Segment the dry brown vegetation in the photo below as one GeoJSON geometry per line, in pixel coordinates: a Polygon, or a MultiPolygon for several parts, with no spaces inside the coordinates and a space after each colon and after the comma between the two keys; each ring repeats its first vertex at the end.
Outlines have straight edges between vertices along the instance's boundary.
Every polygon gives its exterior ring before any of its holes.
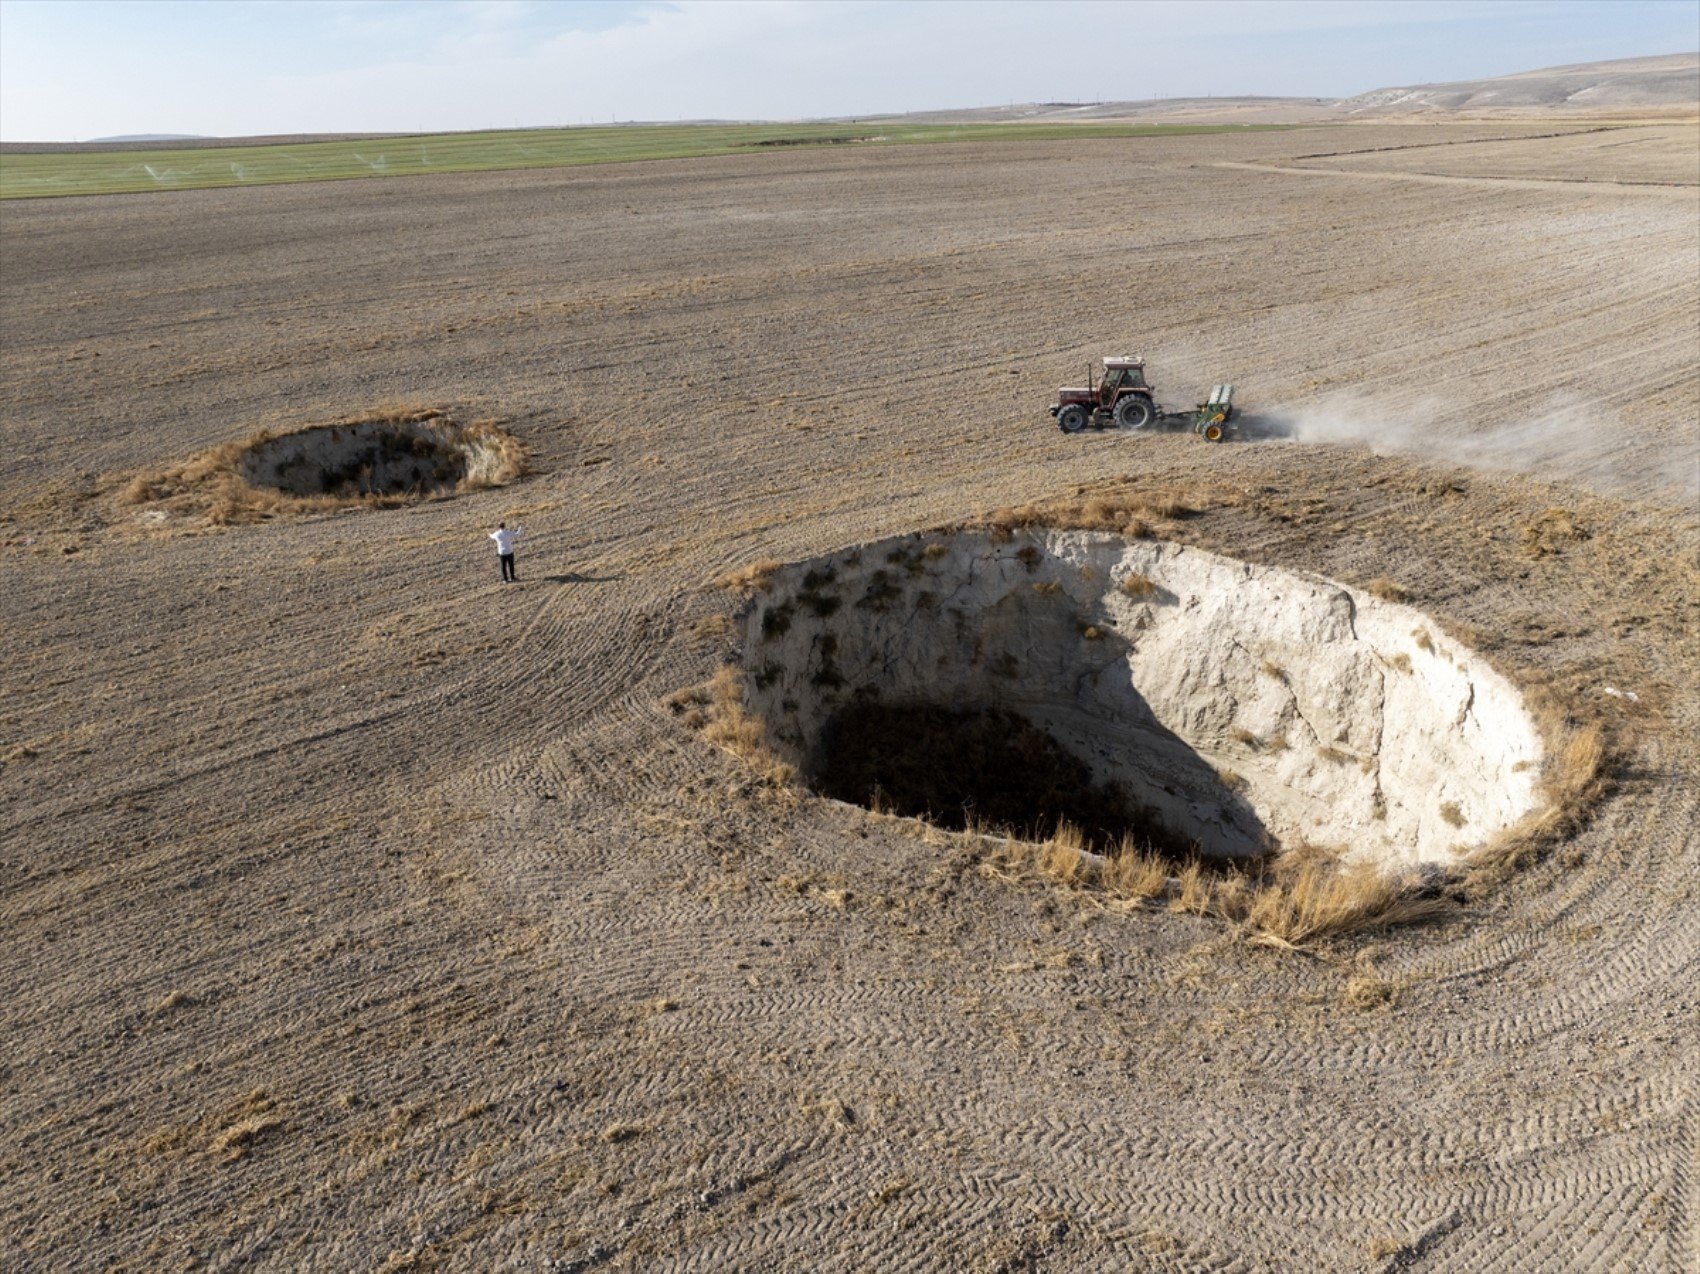
{"type": "Polygon", "coordinates": [[[1384,976],[1370,959],[1360,958],[1357,963],[1357,971],[1346,983],[1343,989],[1343,999],[1348,1006],[1359,1011],[1384,1007],[1390,1007],[1397,1003],[1400,988],[1396,982],[1384,976]]]}
{"type": "Polygon", "coordinates": [[[667,705],[689,727],[700,731],[704,739],[725,749],[750,765],[760,779],[770,787],[784,789],[795,783],[797,777],[794,768],[780,761],[767,745],[765,722],[745,708],[742,674],[731,665],[723,665],[706,684],[669,695],[667,705]]]}
{"type": "Polygon", "coordinates": [[[1606,731],[1599,723],[1579,724],[1560,706],[1549,701],[1539,716],[1548,752],[1540,780],[1544,805],[1472,852],[1467,861],[1466,886],[1475,893],[1503,884],[1515,872],[1526,868],[1558,844],[1578,833],[1614,786],[1614,766],[1606,731]]]}
{"type": "Polygon", "coordinates": [[[1539,558],[1562,552],[1565,547],[1590,538],[1592,532],[1571,510],[1554,506],[1523,527],[1520,536],[1525,552],[1530,556],[1539,558]]]}
{"type": "Polygon", "coordinates": [[[776,573],[783,567],[777,560],[765,559],[747,564],[723,575],[713,581],[711,587],[732,591],[747,595],[763,592],[769,588],[776,573]]]}
{"type": "Polygon", "coordinates": [[[1367,586],[1367,591],[1373,596],[1381,600],[1396,603],[1407,603],[1410,599],[1410,592],[1384,574],[1372,580],[1367,586]]]}
{"type": "Polygon", "coordinates": [[[1165,897],[1171,910],[1227,922],[1253,944],[1291,950],[1323,942],[1431,920],[1453,913],[1456,905],[1443,896],[1415,892],[1408,882],[1385,874],[1373,864],[1343,866],[1336,854],[1305,850],[1259,863],[1207,862],[1197,858],[1178,864],[1128,843],[1109,855],[1091,853],[1078,829],[1064,823],[1050,838],[1036,842],[999,840],[986,861],[999,876],[1041,878],[1056,886],[1127,905],[1165,897]]]}
{"type": "Polygon", "coordinates": [[[1167,488],[1149,489],[1131,479],[1119,479],[1089,488],[1081,487],[1070,495],[995,510],[974,521],[945,529],[981,528],[1004,536],[1016,530],[1037,528],[1112,531],[1131,539],[1150,537],[1155,525],[1167,525],[1196,516],[1210,506],[1231,499],[1224,495],[1211,496],[1167,488]]]}

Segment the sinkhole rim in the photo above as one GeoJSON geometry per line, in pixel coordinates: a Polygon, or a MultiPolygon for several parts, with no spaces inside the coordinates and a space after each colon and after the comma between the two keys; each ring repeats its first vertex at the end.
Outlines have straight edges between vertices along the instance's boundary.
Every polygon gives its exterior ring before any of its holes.
{"type": "MultiPolygon", "coordinates": [[[[1419,828],[1408,814],[1400,825],[1413,827],[1411,847],[1392,853],[1386,844],[1370,846],[1333,837],[1298,834],[1304,822],[1289,809],[1271,820],[1265,807],[1271,799],[1289,800],[1289,804],[1326,803],[1333,787],[1351,786],[1316,777],[1322,763],[1289,764],[1285,776],[1267,753],[1260,758],[1264,772],[1249,779],[1219,763],[1223,753],[1221,734],[1187,743],[1185,728],[1166,732],[1182,744],[1163,757],[1165,765],[1202,777],[1204,769],[1189,762],[1202,761],[1217,784],[1243,799],[1256,815],[1231,849],[1207,836],[1188,835],[1197,827],[1164,825],[1178,839],[1191,842],[1208,857],[1248,861],[1302,845],[1334,845],[1342,856],[1380,862],[1384,868],[1460,867],[1476,848],[1510,832],[1539,813],[1542,799],[1538,783],[1548,748],[1518,689],[1479,654],[1449,634],[1431,617],[1413,607],[1376,598],[1368,592],[1306,572],[1249,562],[1171,541],[1130,538],[1108,532],[1041,526],[1005,533],[989,528],[968,527],[898,536],[764,568],[735,622],[743,638],[734,654],[744,676],[743,703],[778,759],[794,768],[812,794],[841,801],[847,796],[819,780],[817,751],[821,726],[838,711],[799,713],[800,705],[772,691],[778,681],[788,693],[799,691],[798,677],[776,670],[765,654],[777,644],[800,648],[792,629],[812,633],[807,645],[817,659],[809,678],[812,693],[853,697],[862,687],[855,684],[861,673],[844,671],[839,639],[859,626],[842,618],[864,612],[863,636],[872,633],[885,658],[906,658],[901,641],[891,642],[894,620],[874,618],[898,610],[901,629],[917,611],[911,603],[922,593],[933,593],[933,600],[920,606],[939,606],[940,590],[922,588],[918,582],[967,554],[968,576],[991,569],[1005,584],[1028,585],[1033,597],[1063,597],[1074,610],[1091,600],[1092,587],[1083,589],[1059,578],[1058,564],[1077,570],[1084,565],[1090,578],[1094,559],[1129,558],[1154,566],[1156,582],[1142,604],[1176,611],[1208,605],[1209,599],[1187,582],[1183,561],[1208,566],[1207,573],[1239,573],[1245,579],[1311,592],[1348,616],[1343,628],[1354,642],[1363,640],[1356,630],[1359,616],[1368,613],[1385,620],[1375,639],[1388,643],[1402,624],[1418,652],[1376,653],[1375,676],[1433,676],[1444,690],[1447,681],[1433,668],[1415,668],[1412,659],[1431,655],[1443,662],[1468,661],[1470,705],[1474,703],[1478,684],[1488,687],[1490,701],[1508,704],[1504,715],[1521,730],[1515,746],[1498,758],[1517,757],[1503,803],[1473,786],[1454,784],[1490,812],[1470,836],[1448,837],[1440,850],[1427,842],[1443,839],[1419,828]],[[791,717],[807,716],[814,724],[799,737],[786,738],[786,703],[791,717]],[[1279,788],[1296,786],[1297,798],[1280,797],[1279,788]],[[1188,759],[1181,750],[1197,746],[1197,755],[1188,759]],[[818,654],[824,644],[830,657],[822,664],[818,654]]],[[[1100,606],[1104,627],[1078,622],[1079,641],[1088,643],[1124,639],[1129,610],[1100,606]]],[[[1445,731],[1434,725],[1418,728],[1416,743],[1405,739],[1400,762],[1417,771],[1441,766],[1420,738],[1424,730],[1445,731]]],[[[1374,756],[1351,752],[1349,759],[1366,773],[1382,767],[1379,739],[1374,756]]],[[[1436,809],[1459,817],[1476,812],[1466,800],[1436,800],[1436,809]]],[[[946,831],[961,829],[917,811],[904,811],[946,831]]],[[[1039,621],[1048,638],[1061,630],[1049,620],[1039,621]]],[[[1359,670],[1346,676],[1367,677],[1372,669],[1359,658],[1359,670]]],[[[1094,660],[1099,676],[1116,660],[1094,660]]],[[[1128,676],[1134,699],[1139,698],[1136,678],[1128,676]]],[[[1348,720],[1344,728],[1361,730],[1365,723],[1348,720]]],[[[1247,684],[1243,667],[1235,674],[1236,684],[1247,684]]],[[[1094,762],[1098,775],[1107,772],[1101,757],[1094,762]]],[[[1316,752],[1340,748],[1318,741],[1316,752]]],[[[1399,691],[1400,712],[1411,696],[1399,691]]],[[[1163,726],[1160,713],[1152,711],[1153,723],[1163,726]]],[[[1220,803],[1220,792],[1209,791],[1210,800],[1220,803]]],[[[1136,650],[1136,643],[1127,643],[1121,654],[1136,650]]],[[[1012,833],[1012,838],[1031,842],[1031,837],[1012,833]]],[[[1301,671],[1293,679],[1302,684],[1307,676],[1301,671]]],[[[878,808],[852,798],[847,803],[878,808]]],[[[1472,736],[1472,746],[1483,746],[1482,739],[1472,736]]],[[[884,690],[875,690],[876,697],[891,698],[884,690]]],[[[1343,766],[1345,762],[1323,758],[1328,764],[1343,766]]],[[[1073,640],[1065,632],[1055,640],[1073,640]]],[[[1043,730],[1043,721],[1027,718],[1043,730]]],[[[1079,722],[1070,727],[1080,735],[1079,722]]],[[[980,706],[997,706],[994,699],[980,706]]]]}
{"type": "Polygon", "coordinates": [[[446,411],[431,409],[404,413],[379,414],[273,434],[265,432],[235,446],[228,459],[231,468],[245,485],[260,493],[307,501],[326,499],[360,503],[392,503],[447,498],[510,482],[524,471],[524,449],[517,438],[494,422],[462,424],[446,411]]]}

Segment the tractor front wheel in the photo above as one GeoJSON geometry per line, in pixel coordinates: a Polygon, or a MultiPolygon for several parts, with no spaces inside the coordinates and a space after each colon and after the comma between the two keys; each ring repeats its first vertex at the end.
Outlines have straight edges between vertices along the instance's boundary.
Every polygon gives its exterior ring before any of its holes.
{"type": "Polygon", "coordinates": [[[1138,430],[1147,428],[1153,421],[1156,415],[1154,405],[1150,399],[1142,395],[1132,394],[1121,399],[1115,406],[1114,417],[1118,427],[1125,430],[1138,430]]]}
{"type": "Polygon", "coordinates": [[[1064,405],[1057,413],[1057,423],[1062,432],[1070,434],[1078,433],[1085,428],[1088,422],[1088,414],[1085,407],[1077,403],[1064,405]]]}

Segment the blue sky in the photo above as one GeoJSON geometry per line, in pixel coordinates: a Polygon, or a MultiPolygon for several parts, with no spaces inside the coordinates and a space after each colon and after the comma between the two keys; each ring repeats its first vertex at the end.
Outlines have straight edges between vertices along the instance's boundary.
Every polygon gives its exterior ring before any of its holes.
{"type": "Polygon", "coordinates": [[[1700,0],[938,0],[320,0],[0,0],[0,139],[69,140],[136,132],[235,135],[306,132],[415,131],[699,118],[794,119],[1025,102],[1248,94],[1336,97],[1385,86],[1481,77],[1574,62],[1700,49],[1700,0]]]}

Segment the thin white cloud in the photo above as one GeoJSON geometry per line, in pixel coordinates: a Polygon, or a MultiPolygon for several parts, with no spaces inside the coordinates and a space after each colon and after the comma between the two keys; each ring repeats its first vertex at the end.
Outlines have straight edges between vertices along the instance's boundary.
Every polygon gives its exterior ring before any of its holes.
{"type": "Polygon", "coordinates": [[[224,134],[441,130],[645,119],[823,117],[1022,102],[1248,94],[1334,97],[1388,85],[1511,72],[1567,61],[1677,50],[1690,42],[1685,4],[1598,6],[1480,0],[1143,0],[985,0],[671,0],[619,0],[420,3],[415,0],[269,0],[243,5],[43,5],[0,0],[0,126],[7,138],[60,138],[146,131],[224,134]]]}

